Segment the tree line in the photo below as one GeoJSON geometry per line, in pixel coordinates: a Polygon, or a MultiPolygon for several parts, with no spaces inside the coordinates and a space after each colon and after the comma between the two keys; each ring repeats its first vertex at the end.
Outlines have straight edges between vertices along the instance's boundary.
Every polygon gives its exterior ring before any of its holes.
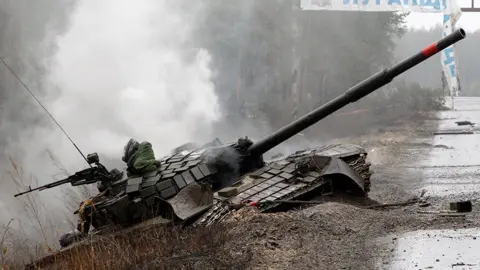
{"type": "MultiPolygon", "coordinates": [[[[213,68],[217,74],[214,80],[217,92],[222,102],[224,113],[236,115],[250,108],[252,114],[259,114],[275,129],[340,95],[350,87],[378,71],[391,65],[397,60],[397,43],[406,35],[405,14],[385,12],[300,11],[291,1],[277,0],[257,1],[253,0],[235,1],[207,0],[196,30],[196,41],[211,52],[213,56],[213,68]]],[[[430,91],[433,86],[424,87],[413,80],[404,81],[400,79],[355,104],[347,106],[344,111],[366,108],[372,109],[390,106],[406,100],[403,95],[421,90],[430,91]]],[[[346,130],[369,125],[372,115],[359,122],[355,116],[343,121],[340,126],[332,117],[323,122],[346,130]]],[[[422,102],[413,102],[409,99],[410,105],[403,106],[407,112],[422,102]]],[[[425,99],[429,95],[420,95],[425,99]]]]}

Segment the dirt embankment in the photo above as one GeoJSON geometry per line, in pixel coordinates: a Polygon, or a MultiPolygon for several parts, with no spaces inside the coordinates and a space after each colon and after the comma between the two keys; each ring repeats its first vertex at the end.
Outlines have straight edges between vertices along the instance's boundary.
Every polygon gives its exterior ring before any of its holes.
{"type": "MultiPolygon", "coordinates": [[[[397,233],[414,229],[437,228],[452,227],[452,221],[431,215],[422,215],[414,214],[414,206],[385,210],[366,209],[346,204],[330,202],[295,212],[268,214],[258,213],[254,207],[243,208],[226,220],[225,224],[213,227],[181,232],[168,229],[157,229],[108,237],[95,244],[77,247],[67,255],[57,257],[54,265],[46,269],[82,269],[94,267],[96,269],[320,269],[372,269],[376,258],[385,252],[377,249],[372,240],[390,233],[397,233]]],[[[464,221],[456,221],[457,226],[471,225],[464,221]]]]}

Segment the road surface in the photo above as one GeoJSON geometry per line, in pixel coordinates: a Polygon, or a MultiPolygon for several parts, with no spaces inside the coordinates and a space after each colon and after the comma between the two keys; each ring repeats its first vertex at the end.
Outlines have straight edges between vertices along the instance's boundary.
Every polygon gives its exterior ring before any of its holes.
{"type": "Polygon", "coordinates": [[[426,194],[432,204],[425,211],[448,210],[449,202],[464,200],[471,200],[473,204],[473,212],[467,214],[465,223],[457,228],[446,230],[434,230],[416,231],[398,235],[391,235],[378,241],[391,241],[395,247],[389,263],[382,262],[376,266],[380,269],[480,269],[480,228],[468,228],[469,221],[479,220],[480,178],[480,98],[460,97],[454,99],[454,110],[438,112],[435,120],[430,120],[425,124],[423,132],[426,136],[415,139],[416,146],[401,149],[405,161],[398,165],[397,169],[405,168],[407,174],[405,186],[408,193],[417,194],[422,190],[426,190],[426,194]],[[469,121],[477,124],[474,126],[457,126],[456,121],[469,121]],[[473,134],[452,134],[432,135],[432,133],[453,132],[473,132],[473,134]]]}

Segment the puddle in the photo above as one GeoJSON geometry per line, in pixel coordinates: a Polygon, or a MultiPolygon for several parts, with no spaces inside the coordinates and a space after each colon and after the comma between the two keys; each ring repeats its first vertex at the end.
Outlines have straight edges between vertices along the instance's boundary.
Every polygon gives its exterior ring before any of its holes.
{"type": "Polygon", "coordinates": [[[388,257],[383,257],[382,262],[378,262],[377,269],[390,269],[394,270],[417,269],[480,269],[480,228],[474,229],[448,230],[431,230],[411,232],[397,236],[392,235],[381,239],[379,243],[383,243],[383,248],[387,247],[385,243],[391,242],[391,249],[385,250],[391,253],[388,257]]]}

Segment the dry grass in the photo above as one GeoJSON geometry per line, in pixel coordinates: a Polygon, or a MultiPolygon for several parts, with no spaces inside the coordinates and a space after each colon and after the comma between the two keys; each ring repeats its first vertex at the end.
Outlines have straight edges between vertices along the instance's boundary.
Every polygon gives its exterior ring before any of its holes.
{"type": "MultiPolygon", "coordinates": [[[[37,192],[33,192],[16,198],[14,200],[6,199],[1,201],[8,205],[9,210],[15,218],[10,220],[6,225],[0,225],[0,233],[1,269],[15,269],[22,268],[24,264],[32,261],[38,258],[51,254],[59,248],[58,240],[64,229],[60,228],[62,222],[66,221],[70,223],[70,227],[74,226],[70,216],[59,207],[53,209],[43,202],[37,192]]],[[[29,186],[35,187],[38,186],[38,181],[33,175],[29,174],[11,157],[9,159],[11,167],[4,175],[8,177],[2,178],[2,188],[7,190],[6,194],[13,197],[12,190],[22,191],[27,190],[29,186]]],[[[80,193],[82,196],[88,193],[80,191],[67,190],[65,200],[67,209],[72,209],[78,205],[81,197],[76,194],[80,193]]],[[[59,173],[53,176],[53,181],[67,176],[68,173],[63,166],[53,154],[47,151],[52,163],[59,169],[59,173]]]]}
{"type": "Polygon", "coordinates": [[[244,269],[251,258],[248,252],[240,252],[240,247],[230,246],[234,242],[229,235],[229,230],[224,224],[211,227],[186,230],[182,230],[171,228],[152,228],[141,231],[133,231],[129,233],[121,233],[104,237],[93,237],[82,244],[74,247],[49,259],[56,262],[47,267],[40,265],[42,269],[178,269],[244,269]]]}
{"type": "MultiPolygon", "coordinates": [[[[1,263],[3,269],[15,269],[36,258],[52,253],[57,247],[56,242],[59,235],[58,229],[53,223],[53,219],[51,213],[41,201],[38,194],[29,194],[21,197],[10,203],[9,208],[15,212],[16,219],[12,219],[4,226],[0,226],[3,230],[0,244],[0,248],[2,252],[1,263]]],[[[38,182],[36,178],[28,174],[17,164],[13,158],[10,158],[11,168],[7,173],[11,181],[17,188],[17,190],[25,190],[29,185],[34,185],[38,182]]]]}

